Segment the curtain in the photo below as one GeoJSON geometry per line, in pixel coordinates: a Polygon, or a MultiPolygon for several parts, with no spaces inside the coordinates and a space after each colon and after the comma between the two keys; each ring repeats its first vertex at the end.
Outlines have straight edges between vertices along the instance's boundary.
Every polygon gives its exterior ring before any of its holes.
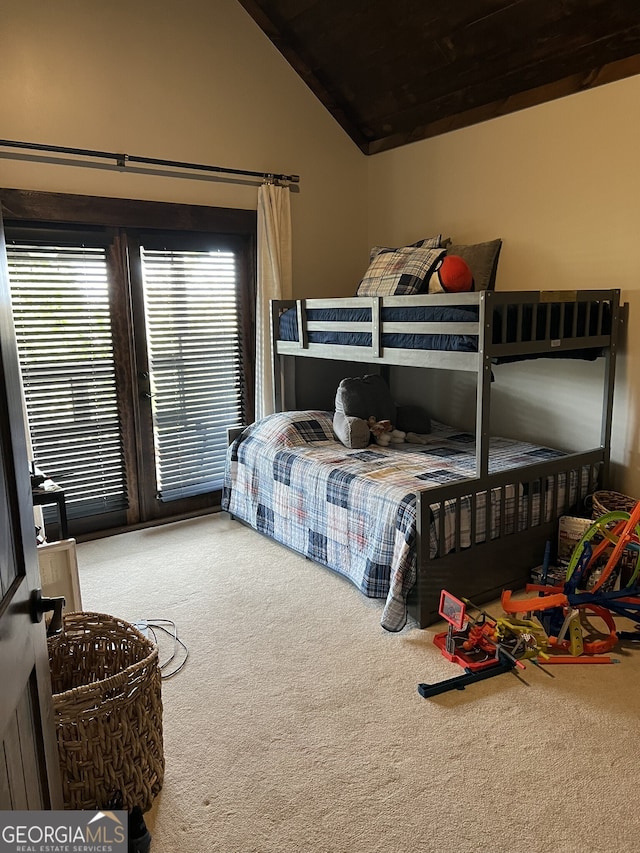
{"type": "Polygon", "coordinates": [[[274,412],[274,391],[272,357],[270,299],[290,299],[292,294],[291,227],[290,194],[289,188],[269,183],[259,186],[257,217],[257,270],[255,412],[256,420],[274,412]]]}

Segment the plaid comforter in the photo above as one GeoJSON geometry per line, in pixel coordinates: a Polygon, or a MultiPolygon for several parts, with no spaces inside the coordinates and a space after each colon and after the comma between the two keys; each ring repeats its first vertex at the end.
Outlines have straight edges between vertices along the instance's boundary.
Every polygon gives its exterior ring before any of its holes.
{"type": "MultiPolygon", "coordinates": [[[[313,411],[272,414],[249,427],[229,446],[221,508],[277,541],[349,578],[366,596],[386,599],[381,624],[389,631],[401,631],[407,620],[406,598],[416,579],[416,491],[475,475],[475,437],[435,422],[425,445],[405,444],[389,448],[374,445],[362,450],[349,449],[336,440],[332,427],[332,413],[313,411]]],[[[491,439],[491,473],[564,455],[557,451],[507,439],[491,439]]],[[[445,517],[445,534],[448,549],[454,546],[453,508],[450,519],[445,517]]],[[[430,556],[436,555],[438,520],[435,516],[431,528],[430,556]]],[[[461,532],[461,545],[470,545],[470,519],[465,520],[461,532]]],[[[486,534],[479,522],[475,538],[480,542],[486,534]]],[[[499,516],[492,511],[492,527],[499,525],[499,516]]],[[[486,516],[478,505],[478,522],[486,516]]]]}

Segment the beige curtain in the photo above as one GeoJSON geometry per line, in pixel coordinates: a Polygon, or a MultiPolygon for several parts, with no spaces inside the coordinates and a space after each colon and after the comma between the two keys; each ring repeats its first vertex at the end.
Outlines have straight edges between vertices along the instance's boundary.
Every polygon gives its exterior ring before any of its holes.
{"type": "Polygon", "coordinates": [[[287,187],[266,183],[259,187],[257,217],[257,283],[256,330],[255,414],[256,420],[274,412],[274,398],[270,309],[270,299],[290,299],[292,295],[291,226],[290,192],[287,187]]]}

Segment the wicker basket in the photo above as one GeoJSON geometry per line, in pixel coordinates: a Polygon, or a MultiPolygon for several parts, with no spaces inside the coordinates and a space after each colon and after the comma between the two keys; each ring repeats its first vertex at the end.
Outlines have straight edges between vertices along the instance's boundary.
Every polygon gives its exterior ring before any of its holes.
{"type": "Polygon", "coordinates": [[[592,499],[592,519],[595,520],[607,513],[615,511],[623,511],[631,513],[637,502],[637,499],[615,491],[605,490],[593,492],[592,499]]]}
{"type": "Polygon", "coordinates": [[[78,612],[64,615],[64,631],[48,641],[59,758],[62,778],[65,809],[105,809],[119,792],[125,810],[138,806],[145,812],[163,785],[164,763],[162,721],[161,679],[157,647],[130,624],[108,615],[98,613],[78,612]]]}

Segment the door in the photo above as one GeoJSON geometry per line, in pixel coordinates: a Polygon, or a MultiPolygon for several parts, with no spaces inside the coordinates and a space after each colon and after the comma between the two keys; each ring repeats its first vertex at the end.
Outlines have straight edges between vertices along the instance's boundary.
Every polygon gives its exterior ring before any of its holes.
{"type": "Polygon", "coordinates": [[[246,422],[248,393],[245,354],[248,350],[247,295],[243,240],[234,235],[182,235],[141,232],[129,235],[128,250],[131,275],[136,367],[140,431],[137,452],[141,517],[146,520],[169,517],[218,505],[222,485],[227,445],[227,428],[246,422]]]}
{"type": "Polygon", "coordinates": [[[0,217],[0,685],[0,810],[62,809],[62,800],[53,717],[49,669],[44,622],[32,622],[30,610],[31,593],[39,588],[39,577],[17,355],[11,312],[4,237],[0,217]]]}
{"type": "MultiPolygon", "coordinates": [[[[70,535],[75,536],[163,519],[200,514],[219,506],[227,444],[227,428],[253,419],[253,230],[243,219],[235,226],[213,210],[201,223],[207,231],[31,221],[23,223],[5,218],[14,321],[36,465],[65,490],[70,535]]],[[[51,510],[45,518],[49,539],[57,535],[56,515],[51,510]]],[[[154,218],[170,216],[161,205],[154,218]]],[[[126,223],[128,217],[126,205],[118,213],[126,223]]],[[[190,212],[189,222],[200,223],[196,212],[190,212]]]]}

